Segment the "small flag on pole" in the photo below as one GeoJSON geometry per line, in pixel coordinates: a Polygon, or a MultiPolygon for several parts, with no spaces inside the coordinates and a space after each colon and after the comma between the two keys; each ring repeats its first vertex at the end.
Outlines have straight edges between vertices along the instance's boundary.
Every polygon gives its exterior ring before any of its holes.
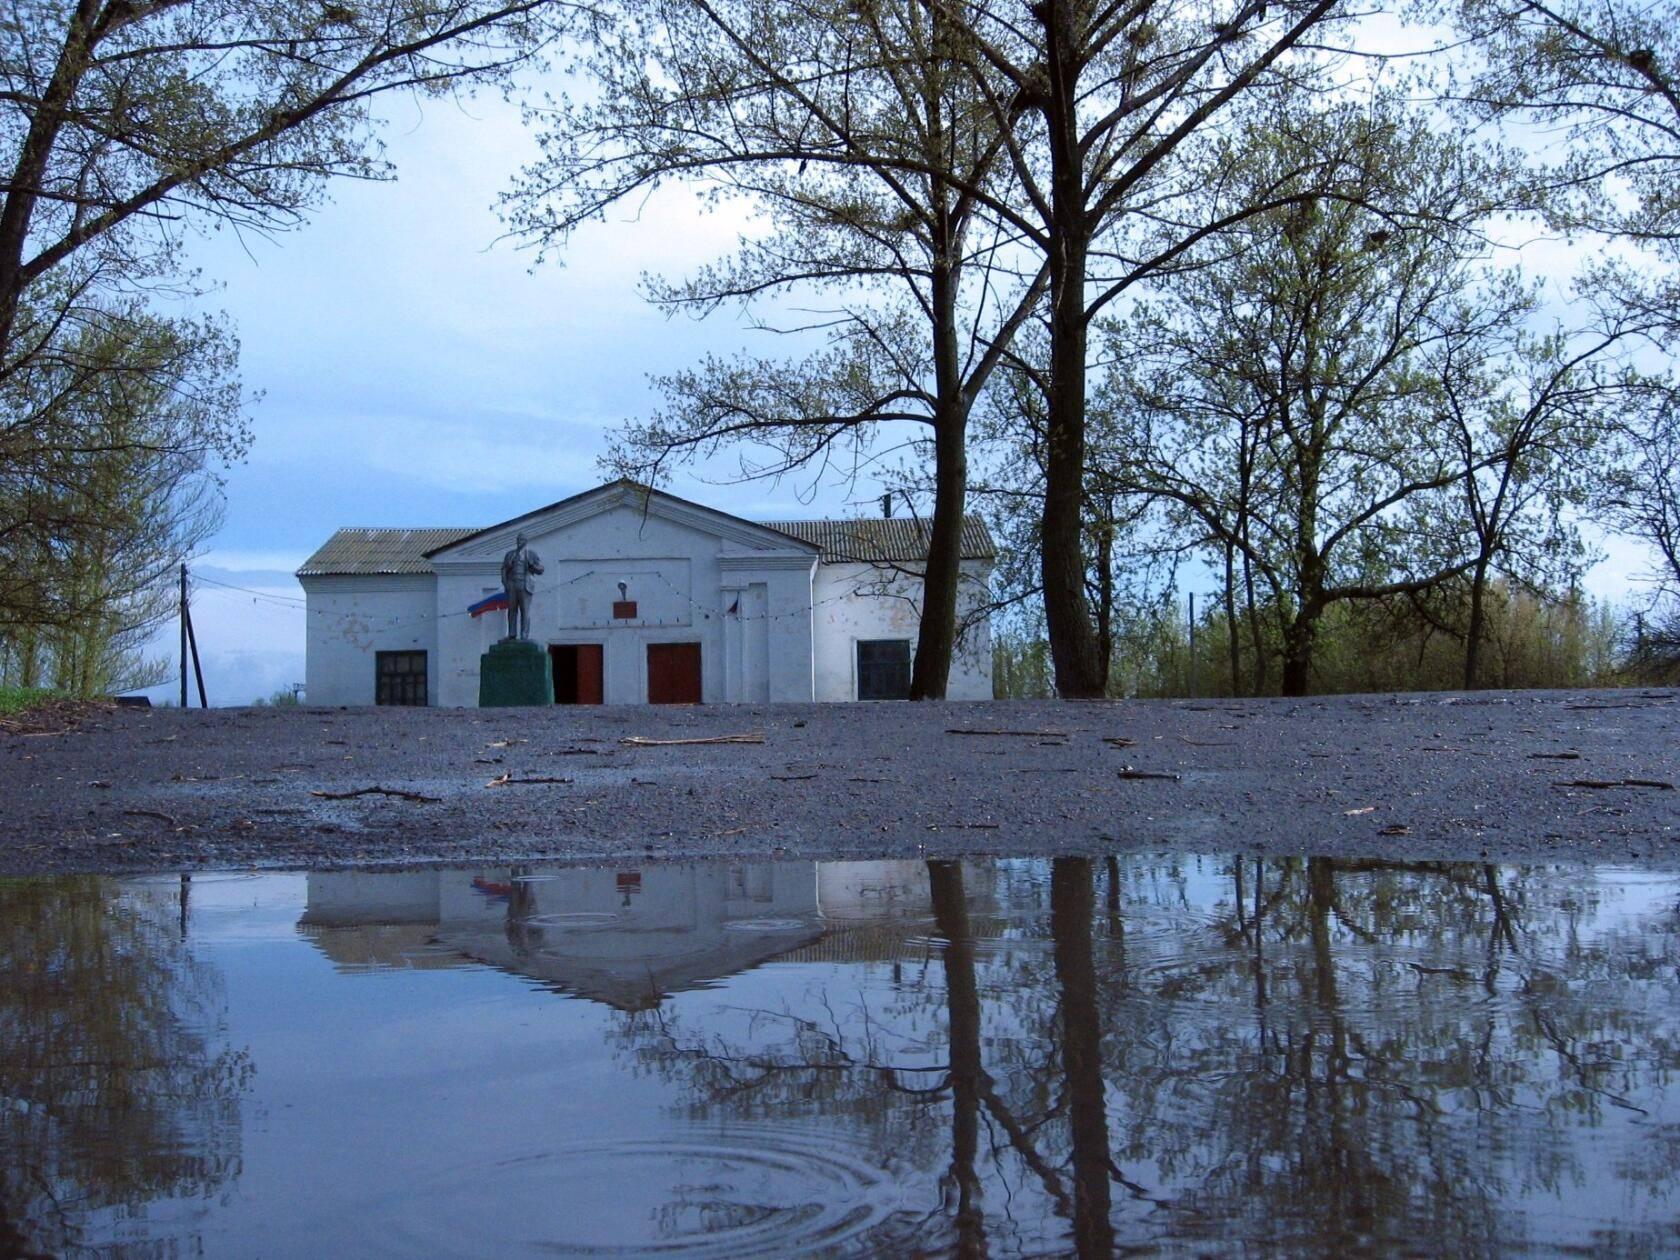
{"type": "Polygon", "coordinates": [[[503,590],[488,596],[470,605],[467,611],[475,618],[484,613],[507,609],[509,605],[508,594],[503,590]]]}

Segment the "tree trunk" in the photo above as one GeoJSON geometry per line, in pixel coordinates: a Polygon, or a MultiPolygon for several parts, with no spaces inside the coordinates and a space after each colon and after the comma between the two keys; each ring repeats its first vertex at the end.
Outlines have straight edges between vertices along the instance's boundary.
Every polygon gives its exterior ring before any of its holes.
{"type": "Polygon", "coordinates": [[[921,617],[910,691],[911,700],[944,699],[954,654],[962,554],[962,538],[966,501],[966,409],[959,403],[942,411],[935,423],[935,498],[925,571],[921,617]]]}
{"type": "Polygon", "coordinates": [[[1315,650],[1319,621],[1323,608],[1321,604],[1303,602],[1292,622],[1285,628],[1282,683],[1282,696],[1299,697],[1309,694],[1311,669],[1315,650]]]}
{"type": "Polygon", "coordinates": [[[80,81],[90,64],[95,19],[100,0],[78,0],[66,27],[64,40],[52,75],[36,105],[9,180],[0,215],[0,363],[4,362],[24,290],[23,259],[36,204],[43,186],[52,151],[80,81]]]}
{"type": "Polygon", "coordinates": [[[1485,632],[1486,611],[1485,606],[1486,586],[1490,557],[1484,554],[1479,557],[1472,576],[1469,621],[1466,637],[1463,682],[1464,690],[1477,689],[1480,670],[1480,651],[1485,632]]]}
{"type": "Polygon", "coordinates": [[[1236,611],[1234,583],[1234,548],[1228,542],[1224,549],[1224,581],[1223,604],[1227,625],[1228,649],[1230,673],[1229,696],[1236,697],[1242,695],[1240,680],[1240,664],[1241,658],[1240,633],[1236,611]]]}
{"type": "Polygon", "coordinates": [[[1047,0],[1035,8],[1046,32],[1046,90],[1043,108],[1051,169],[1050,278],[1050,378],[1047,403],[1045,494],[1041,534],[1041,571],[1045,612],[1058,693],[1063,699],[1098,698],[1106,694],[1107,662],[1101,658],[1085,594],[1085,568],[1080,531],[1084,498],[1087,323],[1084,303],[1090,232],[1087,217],[1084,160],[1078,122],[1082,6],[1067,0],[1047,0]]]}

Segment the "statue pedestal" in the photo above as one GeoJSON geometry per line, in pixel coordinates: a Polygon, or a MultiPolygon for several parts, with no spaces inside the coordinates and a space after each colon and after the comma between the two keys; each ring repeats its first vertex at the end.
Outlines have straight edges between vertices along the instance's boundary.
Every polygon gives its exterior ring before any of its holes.
{"type": "Polygon", "coordinates": [[[496,642],[480,659],[479,707],[545,706],[554,704],[554,688],[549,653],[529,639],[496,642]]]}

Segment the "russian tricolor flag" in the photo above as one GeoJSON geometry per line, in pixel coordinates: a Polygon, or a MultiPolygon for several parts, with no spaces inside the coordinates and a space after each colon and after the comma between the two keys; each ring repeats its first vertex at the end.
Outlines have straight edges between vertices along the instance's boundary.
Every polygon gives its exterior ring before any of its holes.
{"type": "Polygon", "coordinates": [[[469,614],[475,618],[484,613],[508,609],[509,601],[507,593],[503,590],[488,596],[470,605],[468,609],[469,614]]]}

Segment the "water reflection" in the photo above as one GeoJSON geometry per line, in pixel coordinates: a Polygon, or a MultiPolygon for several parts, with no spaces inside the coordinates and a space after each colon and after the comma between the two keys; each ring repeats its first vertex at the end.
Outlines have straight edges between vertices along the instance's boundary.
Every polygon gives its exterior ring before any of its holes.
{"type": "Polygon", "coordinates": [[[244,1052],[214,1046],[205,1031],[219,1021],[225,1000],[217,973],[193,960],[183,945],[190,886],[184,878],[174,889],[128,885],[94,876],[55,880],[0,880],[0,1126],[0,1255],[60,1253],[78,1246],[101,1218],[108,1221],[166,1198],[205,1201],[239,1175],[240,1103],[252,1070],[244,1052]]]}
{"type": "Polygon", "coordinates": [[[348,1250],[385,1253],[1110,1255],[1129,1248],[1378,1252],[1607,1249],[1661,1254],[1679,1237],[1680,878],[1605,868],[1173,857],[1056,861],[713,864],[579,871],[531,869],[311,875],[270,895],[292,938],[255,940],[238,915],[195,919],[186,945],[149,887],[29,881],[0,923],[5,963],[80,955],[7,990],[4,1030],[34,1028],[33,1075],[4,1067],[7,1117],[63,1115],[7,1156],[1,1250],[118,1237],[231,1252],[348,1250]],[[216,1015],[220,964],[256,988],[240,1003],[295,1006],[231,1019],[229,1044],[249,1044],[263,1077],[192,1030],[216,1015]],[[96,1209],[218,1189],[220,1209],[119,1228],[96,1209]],[[119,1046],[132,1078],[122,1093],[77,1064],[107,1061],[119,1046]],[[314,1215],[277,1211],[274,1186],[307,1187],[314,1215]],[[42,1174],[58,1189],[60,1233],[40,1243],[54,1210],[29,1181],[42,1174]],[[268,1119],[239,1131],[239,1094],[249,1088],[268,1119]],[[356,1173],[331,1175],[339,1146],[356,1173]],[[122,982],[99,983],[115,957],[122,982]]]}

